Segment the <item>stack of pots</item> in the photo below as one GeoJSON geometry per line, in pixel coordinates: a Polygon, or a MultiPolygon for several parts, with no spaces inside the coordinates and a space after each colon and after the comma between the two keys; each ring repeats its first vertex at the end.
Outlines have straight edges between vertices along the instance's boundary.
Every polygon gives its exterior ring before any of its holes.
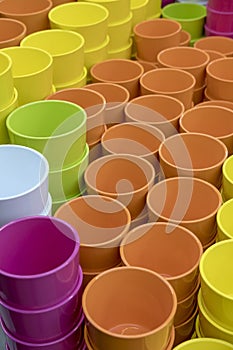
{"type": "MultiPolygon", "coordinates": [[[[176,68],[160,68],[148,71],[143,74],[140,79],[140,85],[141,95],[162,95],[172,97],[181,102],[185,110],[190,109],[193,105],[194,87],[196,83],[196,80],[193,75],[189,72],[176,68]]],[[[178,107],[175,114],[177,118],[180,113],[180,107],[178,107]]],[[[177,126],[178,119],[176,119],[175,124],[177,126]]],[[[156,110],[156,107],[152,107],[153,110],[156,110]]],[[[155,119],[159,120],[159,116],[155,119]]]]}
{"type": "Polygon", "coordinates": [[[133,16],[132,23],[132,28],[137,24],[143,21],[148,19],[159,18],[161,15],[161,0],[130,0],[130,8],[132,12],[133,16]]]}
{"type": "Polygon", "coordinates": [[[141,22],[134,26],[134,37],[136,49],[136,57],[139,62],[144,65],[147,64],[153,64],[155,69],[155,65],[157,62],[157,56],[161,50],[171,47],[179,46],[180,41],[181,29],[181,25],[176,21],[168,19],[155,18],[155,19],[146,20],[141,22]]]}
{"type": "Polygon", "coordinates": [[[162,2],[161,0],[149,0],[148,3],[147,8],[147,12],[146,19],[148,19],[157,18],[161,16],[161,12],[162,2]]]}
{"type": "Polygon", "coordinates": [[[86,195],[74,199],[62,205],[56,212],[54,216],[67,222],[78,230],[80,239],[80,263],[83,273],[83,286],[85,287],[91,279],[108,269],[115,267],[121,264],[119,248],[121,241],[129,231],[131,220],[130,214],[127,208],[117,200],[105,196],[95,195],[86,195]]]}
{"type": "Polygon", "coordinates": [[[206,87],[206,68],[208,64],[210,59],[208,54],[204,51],[196,48],[190,47],[175,47],[166,49],[160,52],[157,57],[159,67],[164,68],[175,68],[182,69],[190,73],[194,76],[196,82],[194,87],[193,96],[193,101],[194,105],[202,102],[204,95],[204,91],[206,87]]]}
{"type": "Polygon", "coordinates": [[[222,36],[226,37],[233,38],[233,4],[231,0],[208,0],[207,13],[207,15],[205,27],[205,35],[208,36],[222,36]]]}
{"type": "Polygon", "coordinates": [[[200,264],[201,287],[198,295],[199,317],[199,331],[202,337],[205,337],[221,339],[233,344],[233,318],[232,320],[233,313],[232,309],[233,307],[232,286],[229,282],[233,280],[229,277],[232,273],[232,265],[233,243],[233,239],[228,239],[217,243],[204,252],[201,259],[200,264]]]}
{"type": "Polygon", "coordinates": [[[161,0],[130,0],[130,8],[133,15],[132,24],[132,33],[131,37],[133,41],[132,56],[132,58],[135,58],[137,52],[136,51],[136,47],[134,33],[133,28],[134,30],[134,26],[146,20],[158,18],[161,16],[161,0]]]}
{"type": "MultiPolygon", "coordinates": [[[[52,92],[54,88],[53,83],[53,59],[51,55],[47,52],[43,50],[37,48],[31,47],[27,47],[13,46],[1,49],[0,53],[4,53],[8,55],[11,61],[13,79],[13,83],[18,93],[18,101],[19,105],[23,105],[32,102],[42,100],[52,92]]],[[[12,91],[11,99],[15,93],[12,91]]],[[[9,89],[4,92],[9,94],[9,89]]]]}
{"type": "Polygon", "coordinates": [[[136,97],[140,94],[140,88],[139,83],[140,79],[144,72],[143,66],[138,62],[133,60],[123,59],[110,59],[94,64],[90,71],[91,79],[92,83],[115,83],[120,85],[127,89],[129,93],[129,99],[132,99],[136,97]]]}
{"type": "Polygon", "coordinates": [[[108,25],[109,11],[103,6],[96,3],[78,1],[80,2],[73,2],[60,5],[55,7],[50,11],[48,16],[49,18],[51,29],[60,29],[71,30],[77,32],[83,36],[85,42],[84,47],[84,63],[87,70],[87,79],[90,79],[88,74],[91,66],[97,62],[104,60],[108,58],[108,48],[110,39],[108,35],[108,25]]]}
{"type": "Polygon", "coordinates": [[[0,3],[0,17],[8,18],[17,20],[24,23],[26,29],[27,35],[37,31],[44,30],[49,28],[49,23],[48,14],[51,9],[53,5],[52,0],[37,0],[35,3],[30,0],[21,0],[20,2],[12,0],[2,0],[0,3]]]}
{"type": "MultiPolygon", "coordinates": [[[[201,38],[194,43],[194,47],[205,51],[209,54],[210,58],[210,63],[215,60],[222,58],[229,58],[233,56],[233,39],[222,36],[209,36],[201,38]]],[[[228,74],[230,75],[229,77],[231,80],[231,71],[229,71],[228,62],[230,61],[224,61],[224,64],[222,61],[221,66],[222,72],[218,78],[226,81],[228,80],[228,74]],[[226,62],[226,67],[225,65],[226,62]]],[[[216,97],[212,96],[208,90],[213,90],[213,87],[209,86],[211,82],[206,81],[210,88],[205,89],[204,96],[205,100],[216,100],[216,97]]],[[[229,99],[229,97],[225,96],[225,90],[223,94],[217,98],[223,101],[229,99]]],[[[215,65],[210,68],[210,75],[212,69],[216,70],[214,69],[215,65]]],[[[217,97],[221,91],[218,91],[216,95],[216,91],[214,92],[217,97]]],[[[213,70],[212,75],[215,75],[215,72],[213,70]]],[[[221,71],[216,72],[218,75],[221,71]]],[[[216,78],[217,80],[217,75],[216,78]]],[[[216,86],[215,89],[216,90],[216,86]]]]}
{"type": "Polygon", "coordinates": [[[11,143],[30,146],[43,154],[48,160],[50,169],[49,174],[49,190],[51,194],[53,205],[53,211],[66,200],[72,197],[78,196],[83,192],[85,187],[83,179],[83,174],[88,164],[89,149],[86,143],[86,113],[82,108],[75,104],[65,101],[54,101],[45,100],[27,104],[17,108],[7,117],[7,127],[11,143]]]}
{"type": "MultiPolygon", "coordinates": [[[[225,58],[220,58],[213,61],[208,64],[206,71],[207,80],[206,81],[207,85],[205,95],[211,100],[224,100],[228,101],[233,102],[233,96],[232,92],[233,86],[233,57],[223,57],[225,58]]],[[[233,39],[228,39],[232,40],[233,43],[233,39]]]]}
{"type": "Polygon", "coordinates": [[[90,163],[85,171],[84,178],[87,188],[87,193],[90,195],[100,195],[105,196],[119,200],[124,205],[127,207],[130,213],[132,221],[141,219],[141,215],[145,214],[146,198],[148,192],[154,184],[155,178],[155,170],[151,163],[146,159],[135,155],[122,153],[124,154],[112,154],[103,156],[90,163]]]}
{"type": "Polygon", "coordinates": [[[108,58],[123,58],[130,59],[131,57],[132,46],[133,42],[131,37],[133,13],[130,10],[130,0],[118,0],[114,1],[110,0],[82,0],[89,3],[96,3],[101,5],[105,7],[109,11],[108,24],[108,34],[110,39],[108,49],[108,58]]]}
{"type": "Polygon", "coordinates": [[[131,232],[133,237],[139,237],[137,244],[135,238],[129,246],[125,245],[122,249],[123,252],[128,250],[131,261],[137,264],[145,264],[159,273],[163,273],[174,288],[177,294],[178,303],[177,310],[175,317],[175,331],[176,335],[175,340],[176,345],[190,338],[195,328],[195,321],[197,314],[197,297],[200,283],[199,276],[199,265],[202,252],[214,243],[216,239],[216,214],[222,203],[221,194],[215,187],[208,182],[194,177],[184,177],[174,177],[165,179],[154,185],[147,195],[147,204],[149,215],[150,226],[146,227],[147,231],[144,230],[144,235],[131,232]],[[190,283],[190,288],[185,295],[180,292],[186,283],[190,283]],[[178,264],[179,259],[173,255],[178,253],[181,258],[179,271],[178,264]],[[133,255],[130,247],[135,245],[136,253],[133,255]],[[161,227],[164,227],[164,237],[160,237],[161,233],[161,227]],[[172,267],[169,272],[168,256],[172,267]],[[157,254],[154,254],[155,246],[158,250],[157,254]],[[145,233],[152,238],[145,238],[145,233]],[[193,248],[187,246],[192,242],[193,248]],[[162,260],[165,255],[167,257],[166,261],[162,260]],[[173,246],[177,248],[173,252],[173,246]],[[153,253],[149,250],[153,247],[153,253]],[[181,229],[186,229],[183,233],[181,229]],[[179,253],[180,248],[183,253],[179,253]],[[179,248],[180,243],[183,247],[179,248]],[[142,260],[142,251],[144,255],[142,260]]]}
{"type": "Polygon", "coordinates": [[[232,198],[223,203],[223,204],[218,211],[216,221],[217,219],[217,235],[216,240],[217,242],[233,238],[233,233],[231,217],[232,215],[233,202],[233,198],[232,198]]]}
{"type": "Polygon", "coordinates": [[[191,337],[195,326],[195,320],[197,313],[197,295],[200,283],[198,266],[202,253],[202,245],[198,238],[189,230],[176,224],[172,224],[163,222],[152,222],[147,224],[141,225],[133,229],[129,233],[122,241],[120,249],[121,259],[126,266],[136,266],[146,268],[159,274],[170,284],[176,293],[177,301],[177,308],[174,318],[175,337],[174,346],[191,337]]]}
{"type": "Polygon", "coordinates": [[[84,88],[75,88],[73,89],[69,89],[61,90],[49,96],[46,100],[54,100],[67,101],[75,104],[83,108],[87,116],[86,125],[86,141],[90,151],[89,156],[89,162],[100,156],[100,152],[99,145],[101,137],[105,130],[105,109],[106,103],[105,99],[102,94],[96,91],[89,90],[84,88]]]}
{"type": "Polygon", "coordinates": [[[233,198],[233,155],[230,155],[225,161],[223,165],[222,171],[223,175],[222,184],[222,196],[224,201],[227,201],[233,198]]]}
{"type": "Polygon", "coordinates": [[[218,139],[224,143],[227,148],[228,152],[228,156],[233,155],[233,110],[222,106],[210,105],[197,105],[197,107],[184,112],[179,121],[180,127],[180,132],[198,132],[216,137],[218,139]]]}
{"type": "MultiPolygon", "coordinates": [[[[159,181],[160,173],[160,169],[158,157],[158,150],[160,145],[165,138],[165,136],[162,131],[157,128],[153,125],[148,124],[144,123],[132,122],[124,123],[113,126],[107,130],[105,132],[102,136],[101,141],[102,151],[103,155],[114,154],[122,154],[126,153],[135,155],[143,158],[149,161],[155,170],[155,178],[154,182],[159,181]]],[[[147,218],[146,212],[144,213],[145,220],[147,218]]]]}
{"type": "Polygon", "coordinates": [[[49,166],[45,157],[40,153],[30,148],[17,145],[10,145],[0,145],[0,160],[2,170],[0,176],[1,182],[0,205],[0,227],[7,224],[12,221],[26,216],[39,215],[50,215],[52,203],[48,188],[49,166]]]}
{"type": "Polygon", "coordinates": [[[200,3],[196,3],[189,1],[191,2],[173,3],[165,6],[162,10],[162,17],[170,19],[176,20],[182,25],[182,29],[190,33],[191,37],[191,43],[190,41],[191,46],[200,38],[204,35],[204,27],[206,15],[206,7],[200,3]]]}
{"type": "Polygon", "coordinates": [[[129,91],[124,87],[118,84],[104,82],[102,83],[94,83],[86,85],[85,88],[98,92],[105,98],[106,104],[104,116],[104,121],[107,128],[120,123],[124,122],[125,118],[124,110],[129,100],[130,96],[129,91]]]}
{"type": "Polygon", "coordinates": [[[23,47],[32,47],[44,50],[52,56],[53,60],[53,84],[56,90],[58,90],[75,87],[80,87],[85,85],[87,73],[84,63],[84,38],[80,34],[73,31],[54,29],[50,29],[41,31],[28,35],[22,40],[20,45],[23,47]]]}
{"type": "Polygon", "coordinates": [[[76,349],[81,350],[85,349],[83,342],[83,325],[84,317],[82,309],[82,270],[79,264],[79,238],[76,230],[64,221],[52,217],[34,216],[16,220],[11,222],[0,229],[1,243],[0,285],[1,291],[0,303],[1,319],[1,326],[5,335],[5,344],[9,349],[30,350],[40,349],[55,350],[71,350],[76,349]]]}
{"type": "Polygon", "coordinates": [[[84,337],[88,350],[99,349],[99,350],[112,349],[117,349],[126,350],[131,349],[144,350],[145,346],[149,350],[172,350],[174,339],[174,332],[173,321],[177,306],[177,301],[175,293],[173,289],[165,278],[154,272],[140,267],[127,266],[110,269],[99,274],[98,277],[89,282],[84,291],[82,304],[86,320],[84,332],[84,337]]]}
{"type": "Polygon", "coordinates": [[[10,57],[4,53],[0,51],[0,84],[1,88],[0,99],[0,144],[5,144],[9,143],[9,138],[8,133],[6,127],[6,119],[10,112],[15,109],[18,105],[18,91],[14,87],[14,83],[12,69],[12,61],[10,57]]]}

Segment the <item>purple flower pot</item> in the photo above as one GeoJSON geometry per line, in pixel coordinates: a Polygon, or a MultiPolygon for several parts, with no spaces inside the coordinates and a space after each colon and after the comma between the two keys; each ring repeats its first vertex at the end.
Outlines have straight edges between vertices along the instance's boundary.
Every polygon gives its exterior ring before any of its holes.
{"type": "Polygon", "coordinates": [[[64,336],[73,329],[80,319],[82,311],[82,284],[83,280],[81,266],[80,269],[80,278],[74,290],[59,303],[51,307],[35,310],[31,310],[17,309],[8,305],[0,300],[0,313],[3,321],[6,327],[11,334],[16,337],[27,342],[36,342],[40,343],[55,340],[64,336]]]}
{"type": "Polygon", "coordinates": [[[53,217],[45,216],[35,216],[16,220],[11,222],[0,229],[0,297],[2,301],[15,308],[27,309],[31,310],[49,307],[58,303],[66,297],[74,288],[79,278],[79,253],[80,241],[77,231],[70,225],[64,221],[53,217]]]}
{"type": "Polygon", "coordinates": [[[25,342],[15,337],[9,332],[1,319],[0,320],[0,324],[5,334],[5,340],[7,345],[10,350],[75,350],[82,350],[83,342],[83,334],[84,318],[84,314],[82,314],[81,318],[74,328],[67,334],[63,337],[53,341],[41,343],[33,343],[25,342]]]}

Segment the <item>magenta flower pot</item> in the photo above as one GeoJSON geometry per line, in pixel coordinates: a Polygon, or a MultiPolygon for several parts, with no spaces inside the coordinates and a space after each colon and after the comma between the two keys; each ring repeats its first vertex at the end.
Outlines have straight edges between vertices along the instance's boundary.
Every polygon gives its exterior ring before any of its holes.
{"type": "Polygon", "coordinates": [[[75,350],[82,350],[83,342],[82,344],[83,337],[80,337],[81,333],[83,335],[84,318],[84,314],[82,314],[81,318],[74,328],[67,334],[63,337],[53,341],[40,343],[31,343],[23,341],[15,337],[9,332],[1,319],[0,320],[0,325],[2,328],[5,335],[5,340],[7,345],[10,350],[75,350]]]}
{"type": "Polygon", "coordinates": [[[231,12],[224,12],[212,9],[212,8],[208,6],[207,9],[206,26],[210,29],[214,31],[226,33],[232,33],[233,31],[233,11],[231,12]]]}
{"type": "Polygon", "coordinates": [[[48,216],[34,216],[16,220],[11,222],[0,229],[0,297],[2,301],[15,308],[36,309],[43,308],[54,305],[62,300],[71,293],[77,283],[79,276],[79,251],[80,241],[76,230],[64,221],[48,216]]]}
{"type": "MultiPolygon", "coordinates": [[[[83,280],[81,267],[79,267],[79,271],[80,277],[74,290],[60,302],[50,307],[35,310],[19,309],[12,307],[0,300],[0,313],[3,321],[6,327],[12,335],[21,339],[27,342],[47,342],[63,337],[74,328],[79,321],[82,311],[82,290],[83,292],[82,284],[83,280]]],[[[80,332],[80,339],[82,335],[80,332]]]]}

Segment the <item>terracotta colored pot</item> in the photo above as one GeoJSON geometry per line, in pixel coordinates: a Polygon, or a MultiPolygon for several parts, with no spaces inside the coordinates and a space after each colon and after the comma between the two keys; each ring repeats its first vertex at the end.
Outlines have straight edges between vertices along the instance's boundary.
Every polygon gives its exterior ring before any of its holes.
{"type": "MultiPolygon", "coordinates": [[[[93,346],[92,345],[91,340],[87,331],[86,325],[84,328],[84,337],[87,348],[87,350],[94,350],[93,346]]],[[[171,332],[169,340],[169,342],[165,350],[171,350],[173,347],[173,345],[175,337],[175,330],[173,326],[171,332]]],[[[8,348],[5,350],[9,350],[8,348]]]]}
{"type": "Polygon", "coordinates": [[[206,67],[209,62],[209,58],[208,54],[204,51],[193,47],[172,47],[174,48],[169,48],[162,51],[158,54],[157,59],[160,67],[165,68],[176,68],[184,70],[192,74],[196,80],[195,89],[202,87],[205,83],[206,67]]]}
{"type": "Polygon", "coordinates": [[[104,119],[105,123],[108,127],[124,122],[124,109],[130,97],[128,90],[122,86],[118,84],[108,83],[93,83],[85,86],[87,89],[96,91],[103,95],[106,101],[106,104],[104,114],[104,119]]]}
{"type": "Polygon", "coordinates": [[[129,209],[132,219],[136,218],[141,213],[144,208],[148,191],[153,186],[155,175],[155,171],[152,165],[146,160],[133,155],[124,154],[120,155],[111,155],[102,157],[90,163],[85,172],[85,180],[87,187],[87,194],[99,194],[118,199],[121,202],[129,209]]]}
{"type": "Polygon", "coordinates": [[[95,271],[87,272],[83,269],[82,268],[83,274],[83,289],[85,289],[87,285],[92,279],[96,277],[103,272],[112,268],[120,267],[122,266],[122,262],[120,262],[120,263],[116,265],[109,268],[102,270],[104,269],[97,271],[97,270],[95,271]]]}
{"type": "Polygon", "coordinates": [[[105,106],[106,102],[102,94],[97,92],[82,88],[76,88],[72,89],[67,89],[61,90],[47,97],[47,100],[62,100],[71,102],[76,104],[82,107],[85,111],[87,115],[87,144],[92,143],[96,141],[101,137],[104,130],[104,114],[105,106]]]}
{"type": "Polygon", "coordinates": [[[97,63],[93,65],[90,71],[92,82],[106,82],[117,83],[123,86],[129,91],[131,99],[139,95],[139,80],[142,75],[144,71],[142,66],[138,62],[130,60],[124,59],[110,59],[97,63]]]}
{"type": "Polygon", "coordinates": [[[191,294],[195,288],[199,274],[198,267],[202,251],[202,246],[198,238],[190,231],[180,226],[167,223],[156,222],[158,223],[150,223],[139,226],[129,232],[121,242],[120,251],[122,261],[127,266],[139,266],[156,272],[163,276],[171,285],[176,293],[177,299],[179,302],[191,294]],[[164,260],[164,255],[167,258],[164,260]]]}
{"type": "Polygon", "coordinates": [[[149,161],[155,168],[158,167],[158,149],[161,143],[165,138],[164,134],[160,130],[155,127],[151,125],[139,123],[123,123],[112,127],[105,131],[105,132],[102,136],[101,141],[103,152],[103,154],[120,154],[124,153],[133,154],[137,156],[141,157],[149,161]]]}
{"type": "Polygon", "coordinates": [[[144,70],[144,72],[151,71],[149,70],[155,69],[157,68],[157,64],[156,63],[143,60],[138,57],[136,53],[135,57],[138,62],[143,66],[144,70]]]}
{"type": "Polygon", "coordinates": [[[206,87],[204,90],[204,97],[203,101],[207,101],[216,100],[216,98],[215,98],[211,96],[210,97],[209,90],[208,92],[206,87]]]}
{"type": "Polygon", "coordinates": [[[223,142],[226,146],[228,150],[228,155],[231,155],[233,152],[233,110],[229,110],[228,108],[217,106],[202,106],[198,108],[193,108],[185,112],[179,121],[180,125],[180,132],[196,132],[205,134],[213,136],[217,138],[223,142]]]}
{"type": "Polygon", "coordinates": [[[131,100],[125,107],[125,117],[127,122],[136,122],[149,124],[154,126],[162,131],[166,137],[170,136],[177,133],[179,129],[179,119],[184,111],[184,105],[178,100],[172,97],[165,95],[147,95],[141,96],[131,100]]]}
{"type": "Polygon", "coordinates": [[[138,226],[148,223],[148,211],[146,205],[145,208],[143,210],[135,219],[131,220],[130,229],[131,230],[137,227],[138,226]]]}
{"type": "Polygon", "coordinates": [[[217,236],[215,235],[211,240],[211,241],[204,245],[203,248],[203,252],[206,250],[214,244],[215,244],[217,240],[217,236]]]}
{"type": "Polygon", "coordinates": [[[209,37],[205,37],[201,38],[194,43],[194,47],[204,50],[213,50],[218,52],[226,56],[231,57],[233,56],[233,40],[229,38],[222,36],[207,36],[209,37]]]}
{"type": "Polygon", "coordinates": [[[207,79],[207,87],[208,91],[213,98],[218,99],[227,100],[233,103],[233,93],[232,95],[233,87],[233,57],[229,57],[227,58],[223,58],[212,61],[207,67],[206,71],[207,79]]]}
{"type": "Polygon", "coordinates": [[[204,85],[199,88],[194,89],[193,96],[193,102],[194,106],[197,104],[202,102],[204,97],[204,92],[206,88],[206,85],[204,85]]]}
{"type": "MultiPolygon", "coordinates": [[[[101,138],[89,144],[89,151],[90,149],[89,156],[89,163],[99,158],[100,157],[102,157],[102,153],[101,138]]],[[[107,128],[105,124],[104,127],[105,132],[107,128]]]]}
{"type": "Polygon", "coordinates": [[[177,326],[178,326],[188,320],[194,312],[196,308],[197,304],[197,296],[200,286],[200,279],[198,279],[196,286],[189,296],[177,303],[177,309],[174,320],[174,325],[177,326]]]}
{"type": "Polygon", "coordinates": [[[227,147],[219,140],[211,136],[198,133],[183,133],[174,135],[166,139],[160,146],[159,151],[160,163],[166,178],[171,177],[182,176],[197,177],[211,183],[218,188],[220,188],[222,180],[222,166],[228,155],[227,147]]]}
{"type": "Polygon", "coordinates": [[[147,269],[136,267],[118,267],[104,272],[90,282],[85,289],[83,295],[83,308],[87,321],[86,325],[88,333],[94,348],[101,349],[101,344],[105,344],[106,349],[117,350],[115,349],[127,350],[131,349],[144,350],[146,342],[148,350],[165,348],[169,341],[175,312],[177,303],[175,293],[169,283],[161,276],[147,269]],[[111,304],[111,310],[108,308],[111,304]],[[153,310],[157,310],[156,314],[153,310]]]}
{"type": "Polygon", "coordinates": [[[189,32],[182,29],[180,35],[180,41],[179,46],[189,46],[190,44],[191,36],[189,32]]]}
{"type": "Polygon", "coordinates": [[[62,205],[55,214],[54,216],[66,221],[78,230],[80,239],[80,264],[85,273],[92,273],[96,271],[102,271],[111,267],[115,266],[120,263],[119,244],[129,229],[131,220],[129,212],[121,203],[111,198],[97,195],[91,196],[86,195],[76,198],[62,205]]]}
{"type": "Polygon", "coordinates": [[[233,102],[221,100],[212,100],[210,101],[205,101],[196,105],[195,107],[208,106],[215,106],[224,107],[232,110],[233,112],[233,102]]]}
{"type": "Polygon", "coordinates": [[[187,320],[181,324],[175,327],[175,337],[174,346],[176,346],[181,343],[191,338],[192,335],[195,329],[195,324],[196,318],[198,314],[198,308],[197,306],[195,310],[193,313],[188,320],[187,320]]]}
{"type": "Polygon", "coordinates": [[[49,28],[48,14],[52,7],[52,0],[41,0],[37,1],[25,0],[18,1],[10,0],[2,0],[0,3],[0,9],[1,17],[10,18],[18,20],[22,22],[26,25],[27,29],[27,35],[31,33],[49,28]]]}
{"type": "Polygon", "coordinates": [[[159,18],[157,19],[153,19],[140,22],[136,25],[135,25],[133,29],[137,54],[140,59],[151,62],[156,62],[158,53],[163,50],[170,47],[178,46],[180,42],[180,38],[181,26],[178,22],[168,19],[163,19],[159,18]]]}
{"type": "Polygon", "coordinates": [[[217,51],[213,50],[207,50],[209,49],[205,50],[204,50],[209,56],[210,58],[209,63],[219,58],[222,58],[227,57],[225,55],[217,51]]]}
{"type": "Polygon", "coordinates": [[[192,74],[185,71],[179,69],[167,68],[160,68],[162,69],[157,69],[144,73],[140,79],[141,95],[152,94],[162,94],[177,98],[179,100],[184,104],[185,109],[189,109],[192,105],[193,95],[194,88],[196,81],[192,74]]]}
{"type": "Polygon", "coordinates": [[[196,235],[203,245],[207,244],[216,234],[216,215],[218,210],[222,203],[221,193],[212,185],[206,181],[195,178],[185,177],[173,177],[159,182],[150,190],[147,196],[147,203],[150,221],[161,221],[170,222],[174,224],[183,226],[191,231],[196,235]]]}
{"type": "Polygon", "coordinates": [[[22,22],[14,19],[8,18],[0,18],[0,49],[6,47],[15,46],[19,45],[21,40],[26,36],[26,29],[27,31],[26,25],[22,22]]]}

